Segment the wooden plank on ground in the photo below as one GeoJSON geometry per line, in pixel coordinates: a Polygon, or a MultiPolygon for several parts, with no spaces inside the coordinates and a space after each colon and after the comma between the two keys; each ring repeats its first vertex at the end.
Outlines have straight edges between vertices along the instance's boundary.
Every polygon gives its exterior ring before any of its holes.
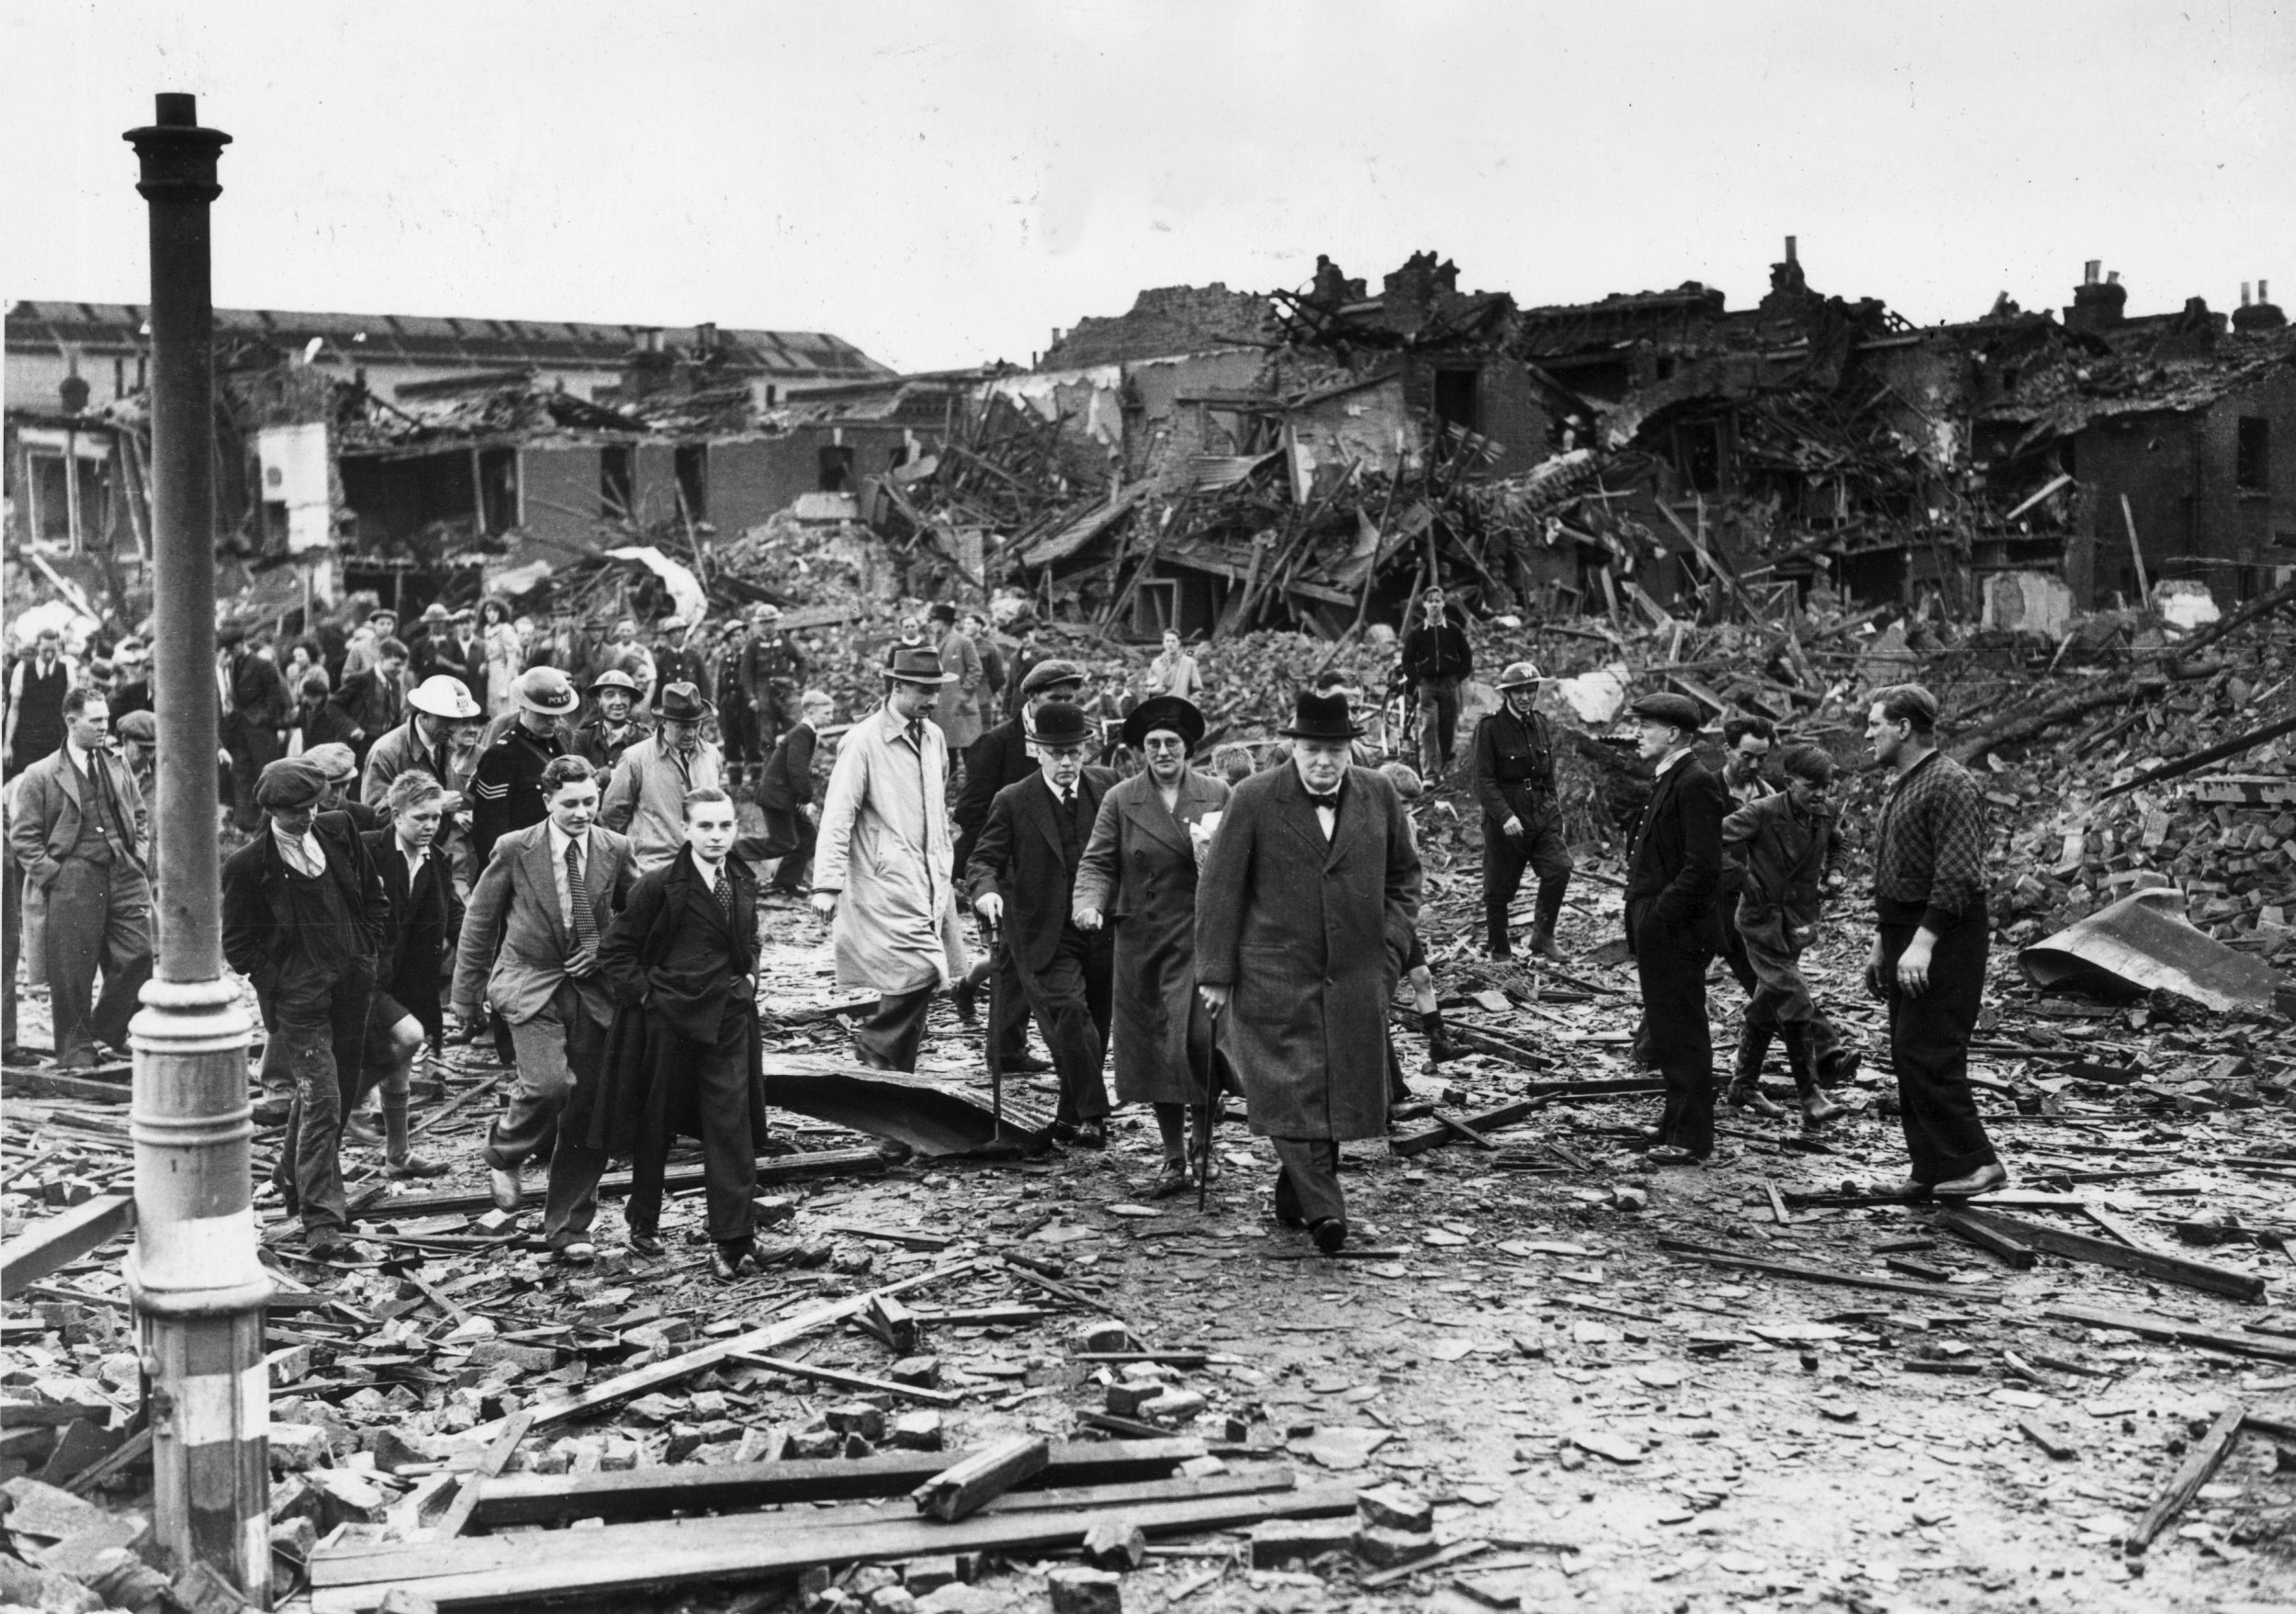
{"type": "Polygon", "coordinates": [[[1050,1444],[1041,1437],[1022,1435],[974,1452],[954,1462],[914,1489],[912,1498],[918,1512],[946,1522],[961,1521],[1006,1492],[1041,1473],[1049,1463],[1050,1444]]]}
{"type": "Polygon", "coordinates": [[[760,1529],[753,1518],[667,1521],[585,1530],[580,1547],[563,1531],[433,1546],[421,1574],[402,1569],[386,1580],[316,1588],[311,1600],[313,1614],[371,1614],[394,1588],[402,1586],[445,1609],[533,1605],[546,1597],[628,1593],[647,1587],[793,1577],[807,1568],[974,1552],[1033,1556],[1078,1547],[1094,1525],[1119,1516],[1154,1538],[1244,1528],[1271,1518],[1339,1517],[1356,1510],[1357,1491],[1350,1484],[1104,1508],[991,1511],[954,1523],[895,1518],[861,1525],[760,1529]],[[473,1549],[506,1543],[521,1550],[517,1562],[467,1572],[460,1567],[473,1549]]]}
{"type": "MultiPolygon", "coordinates": [[[[884,1170],[886,1159],[878,1148],[872,1146],[758,1157],[757,1169],[760,1184],[820,1173],[872,1173],[884,1170]]],[[[414,1194],[378,1201],[371,1206],[367,1221],[377,1221],[458,1213],[479,1213],[494,1208],[490,1194],[481,1191],[414,1194]]],[[[698,1164],[667,1171],[663,1181],[666,1191],[703,1186],[703,1167],[698,1164]]],[[[603,1174],[597,1191],[602,1197],[626,1196],[631,1187],[631,1172],[618,1171],[603,1174]]]]}
{"type": "Polygon", "coordinates": [[[2261,1299],[2268,1284],[2263,1277],[2175,1255],[2126,1246],[2122,1243],[2049,1225],[2033,1220],[1971,1207],[1959,1213],[2033,1249],[2071,1259],[2137,1273],[2153,1281],[2171,1282],[2249,1302],[2261,1299]]]}
{"type": "Polygon", "coordinates": [[[903,1398],[943,1407],[960,1405],[963,1397],[960,1394],[753,1352],[737,1352],[729,1359],[790,1376],[807,1379],[852,1390],[903,1398]]]}
{"type": "Polygon", "coordinates": [[[2245,1416],[2244,1407],[2237,1401],[2223,1410],[2204,1436],[2188,1450],[2180,1464],[2129,1535],[2128,1550],[2140,1552],[2145,1550],[2210,1479],[2237,1439],[2245,1416]]]}
{"type": "MultiPolygon", "coordinates": [[[[482,1525],[554,1523],[585,1516],[619,1519],[681,1511],[727,1510],[800,1501],[836,1501],[906,1495],[950,1464],[950,1455],[937,1452],[891,1452],[861,1459],[796,1460],[723,1466],[689,1465],[566,1475],[514,1474],[490,1480],[481,1487],[474,1520],[482,1525]]],[[[1153,1442],[1069,1442],[1053,1447],[1041,1482],[1071,1487],[1165,1478],[1181,1462],[1204,1455],[1204,1445],[1198,1439],[1166,1438],[1153,1442]]]]}
{"type": "Polygon", "coordinates": [[[2032,1270],[2038,1257],[2031,1247],[1989,1223],[1966,1215],[1959,1210],[1946,1210],[1936,1218],[1938,1224],[1998,1258],[2014,1270],[2032,1270]]]}
{"type": "Polygon", "coordinates": [[[1780,1261],[1747,1256],[1738,1251],[1663,1236],[1658,1240],[1662,1249],[1724,1266],[1818,1282],[1877,1290],[1951,1302],[1998,1302],[2000,1297],[1998,1292],[1853,1273],[1802,1262],[1780,1261]]]}
{"type": "Polygon", "coordinates": [[[25,1285],[40,1281],[133,1227],[135,1212],[133,1193],[100,1194],[63,1212],[29,1224],[22,1234],[0,1249],[0,1298],[15,1298],[25,1285]]]}
{"type": "Polygon", "coordinates": [[[462,1477],[455,1497],[433,1529],[436,1540],[450,1540],[459,1535],[470,1519],[488,1483],[499,1477],[534,1422],[530,1413],[521,1411],[507,1417],[502,1432],[486,1450],[474,1472],[462,1477]]]}
{"type": "Polygon", "coordinates": [[[2044,1316],[2222,1351],[2276,1360],[2296,1362],[2296,1340],[2277,1341],[2269,1336],[2223,1332],[2149,1314],[2122,1312],[2061,1302],[2045,1309],[2044,1316]]]}

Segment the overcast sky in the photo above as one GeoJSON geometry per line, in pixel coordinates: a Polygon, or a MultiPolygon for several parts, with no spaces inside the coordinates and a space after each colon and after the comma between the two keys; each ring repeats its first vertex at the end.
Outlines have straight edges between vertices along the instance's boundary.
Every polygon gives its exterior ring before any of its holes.
{"type": "Polygon", "coordinates": [[[2088,257],[2122,272],[2134,311],[2237,301],[2240,280],[2277,277],[2277,301],[2296,306],[2296,0],[1990,0],[1985,4],[1474,4],[1466,0],[1068,4],[1019,0],[781,5],[729,0],[180,1],[9,0],[0,10],[0,291],[9,298],[146,301],[144,218],[122,130],[148,121],[154,90],[197,92],[203,121],[231,132],[216,221],[216,299],[227,306],[829,330],[905,370],[1030,358],[1056,327],[1126,309],[1140,287],[1218,281],[1250,288],[1303,286],[1320,251],[1372,282],[1422,246],[1457,260],[1463,288],[1508,290],[1527,306],[1702,280],[1752,301],[1788,232],[1820,289],[1879,297],[1918,323],[1978,315],[2005,289],[2029,308],[2062,305],[2088,257]]]}

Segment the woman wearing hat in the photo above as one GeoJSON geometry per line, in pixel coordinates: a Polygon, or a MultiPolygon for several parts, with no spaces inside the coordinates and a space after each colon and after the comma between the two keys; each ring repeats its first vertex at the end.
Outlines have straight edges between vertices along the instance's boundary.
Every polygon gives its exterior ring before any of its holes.
{"type": "Polygon", "coordinates": [[[1387,1010],[1408,954],[1423,877],[1407,813],[1391,783],[1373,770],[1348,765],[1358,733],[1345,697],[1301,694],[1285,737],[1292,742],[1287,764],[1261,772],[1234,787],[1199,879],[1196,946],[1199,991],[1212,1014],[1226,1017],[1221,1044],[1242,1080],[1253,1131],[1269,1137],[1281,1163],[1274,1196],[1278,1220],[1308,1225],[1317,1247],[1329,1254],[1344,1247],[1348,1228],[1337,1171],[1340,1142],[1385,1137],[1388,1113],[1387,1010]]]}
{"type": "Polygon", "coordinates": [[[1145,758],[1146,770],[1114,785],[1103,799],[1075,879],[1075,922],[1086,932],[1114,924],[1112,1033],[1118,1102],[1152,1104],[1162,1137],[1165,1164],[1154,1193],[1161,1199],[1186,1189],[1191,1156],[1211,1174],[1208,1102],[1213,1078],[1211,1022],[1196,991],[1195,938],[1199,838],[1216,823],[1230,796],[1229,787],[1187,765],[1207,727],[1200,710],[1183,697],[1159,694],[1133,708],[1123,728],[1122,741],[1145,758]],[[1184,1116],[1192,1121],[1192,1139],[1184,1134],[1184,1116]]]}

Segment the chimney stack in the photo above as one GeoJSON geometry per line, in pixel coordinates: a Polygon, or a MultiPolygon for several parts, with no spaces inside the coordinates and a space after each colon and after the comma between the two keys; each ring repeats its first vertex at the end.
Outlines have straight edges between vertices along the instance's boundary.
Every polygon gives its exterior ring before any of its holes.
{"type": "Polygon", "coordinates": [[[1788,264],[1795,264],[1798,262],[1797,252],[1797,237],[1790,234],[1784,238],[1784,261],[1788,264]]]}
{"type": "Polygon", "coordinates": [[[2260,277],[2255,283],[2256,299],[2251,303],[2245,296],[2246,287],[2245,282],[2243,305],[2232,314],[2232,327],[2235,333],[2245,334],[2286,329],[2288,322],[2283,312],[2269,301],[2268,281],[2260,277]]]}
{"type": "Polygon", "coordinates": [[[2076,288],[2073,305],[2064,310],[2064,322],[2067,330],[2101,335],[2122,323],[2127,290],[2119,284],[2118,271],[2109,273],[2100,280],[2101,259],[2085,262],[2083,282],[2076,288]]]}
{"type": "Polygon", "coordinates": [[[2245,308],[2251,305],[2251,283],[2244,280],[2240,285],[2240,307],[2245,308]]]}
{"type": "Polygon", "coordinates": [[[714,350],[718,344],[718,329],[714,322],[703,322],[696,326],[696,338],[695,344],[697,351],[707,352],[714,350]]]}

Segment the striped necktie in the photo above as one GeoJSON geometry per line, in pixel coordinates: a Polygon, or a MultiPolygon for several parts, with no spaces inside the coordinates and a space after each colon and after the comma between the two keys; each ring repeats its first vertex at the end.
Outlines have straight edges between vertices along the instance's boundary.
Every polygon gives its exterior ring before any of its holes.
{"type": "Polygon", "coordinates": [[[595,947],[598,939],[598,931],[589,894],[584,881],[580,842],[569,839],[566,851],[566,863],[574,935],[578,949],[588,950],[595,947]]]}

